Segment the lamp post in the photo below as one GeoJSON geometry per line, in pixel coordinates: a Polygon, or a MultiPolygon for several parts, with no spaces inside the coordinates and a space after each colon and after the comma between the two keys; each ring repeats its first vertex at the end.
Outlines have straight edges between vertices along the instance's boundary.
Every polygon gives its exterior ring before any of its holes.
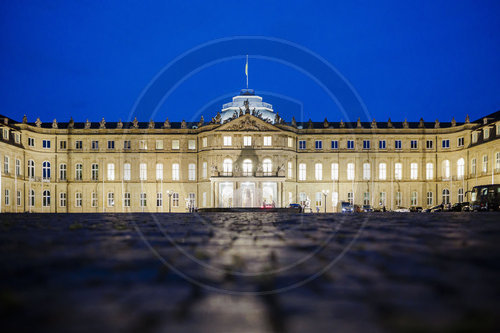
{"type": "Polygon", "coordinates": [[[169,213],[171,213],[171,198],[173,194],[173,192],[169,190],[166,191],[168,192],[166,192],[169,197],[169,213]]]}
{"type": "Polygon", "coordinates": [[[323,190],[322,192],[325,198],[324,203],[324,213],[326,213],[327,199],[326,201],[327,197],[327,196],[329,192],[329,190],[323,190]]]}

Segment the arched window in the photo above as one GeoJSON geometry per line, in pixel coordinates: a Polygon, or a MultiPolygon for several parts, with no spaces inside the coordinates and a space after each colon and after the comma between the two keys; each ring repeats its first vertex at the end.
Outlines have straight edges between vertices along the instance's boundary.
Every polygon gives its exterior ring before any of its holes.
{"type": "Polygon", "coordinates": [[[29,192],[29,205],[30,207],[34,207],[35,205],[35,192],[32,188],[29,192]]]}
{"type": "Polygon", "coordinates": [[[442,192],[442,203],[445,204],[449,204],[450,202],[450,194],[448,189],[443,189],[442,192]]]}
{"type": "Polygon", "coordinates": [[[450,164],[449,160],[444,160],[442,163],[442,177],[445,179],[449,179],[450,177],[450,164]]]}
{"type": "Polygon", "coordinates": [[[42,176],[43,180],[50,180],[51,176],[51,167],[50,162],[46,161],[44,161],[42,165],[42,176]]]}
{"type": "Polygon", "coordinates": [[[316,163],[315,166],[315,179],[318,180],[322,180],[323,171],[322,168],[322,163],[316,163]]]}
{"type": "Polygon", "coordinates": [[[75,180],[82,180],[82,171],[83,169],[82,164],[76,164],[75,167],[75,180]]]}
{"type": "Polygon", "coordinates": [[[147,164],[145,163],[140,163],[140,180],[147,180],[147,164]]]}
{"type": "Polygon", "coordinates": [[[28,160],[28,176],[31,180],[32,179],[35,177],[35,164],[34,160],[28,160]]]}
{"type": "Polygon", "coordinates": [[[397,180],[401,180],[402,178],[402,163],[395,163],[394,176],[395,179],[397,180]]]}
{"type": "Polygon", "coordinates": [[[252,174],[252,161],[248,159],[247,159],[243,161],[243,176],[251,176],[252,174]]]}
{"type": "Polygon", "coordinates": [[[67,165],[63,163],[60,165],[59,172],[60,170],[59,178],[61,181],[65,181],[67,178],[67,165]]]}
{"type": "Polygon", "coordinates": [[[464,177],[464,169],[465,163],[463,158],[460,158],[457,162],[457,176],[460,180],[461,179],[464,177]]]}
{"type": "Polygon", "coordinates": [[[123,178],[126,182],[127,181],[131,180],[131,164],[129,163],[125,163],[123,166],[123,178]]]}
{"type": "Polygon", "coordinates": [[[414,180],[418,179],[418,164],[416,163],[411,163],[410,168],[410,177],[413,181],[414,180]]]}
{"type": "Polygon", "coordinates": [[[97,163],[93,163],[91,166],[91,179],[95,181],[98,180],[99,176],[99,165],[97,163]]]}
{"type": "Polygon", "coordinates": [[[196,165],[194,163],[190,163],[188,166],[188,180],[192,181],[196,180],[196,165]]]}
{"type": "Polygon", "coordinates": [[[432,180],[433,178],[433,163],[426,163],[426,179],[428,180],[432,180]]]}
{"type": "Polygon", "coordinates": [[[355,167],[354,163],[348,163],[347,166],[347,179],[350,180],[354,180],[355,174],[355,167]]]}
{"type": "Polygon", "coordinates": [[[263,170],[264,176],[271,176],[272,174],[272,163],[271,159],[264,159],[263,162],[263,170]]]}
{"type": "Polygon", "coordinates": [[[380,163],[379,166],[379,180],[386,180],[386,163],[380,163]]]}
{"type": "Polygon", "coordinates": [[[488,170],[488,155],[483,155],[482,170],[483,173],[486,173],[488,170]]]}
{"type": "Polygon", "coordinates": [[[223,164],[223,175],[226,176],[232,176],[232,165],[233,161],[231,159],[227,158],[228,159],[224,159],[223,164]]]}
{"type": "Polygon", "coordinates": [[[47,207],[50,206],[50,191],[48,190],[44,190],[43,193],[42,201],[42,205],[43,207],[47,207]]]}

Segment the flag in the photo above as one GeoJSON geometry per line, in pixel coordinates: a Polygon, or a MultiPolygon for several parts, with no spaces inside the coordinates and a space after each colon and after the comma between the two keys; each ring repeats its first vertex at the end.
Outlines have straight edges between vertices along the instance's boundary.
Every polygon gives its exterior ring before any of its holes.
{"type": "Polygon", "coordinates": [[[248,90],[248,56],[247,54],[246,59],[245,71],[246,77],[246,84],[248,90]]]}

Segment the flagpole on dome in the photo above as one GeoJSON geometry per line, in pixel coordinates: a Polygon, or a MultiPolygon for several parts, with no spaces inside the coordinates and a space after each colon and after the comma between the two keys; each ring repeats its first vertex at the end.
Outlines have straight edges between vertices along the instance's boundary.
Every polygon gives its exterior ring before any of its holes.
{"type": "Polygon", "coordinates": [[[248,55],[246,55],[246,63],[245,67],[246,81],[246,87],[248,90],[248,55]]]}

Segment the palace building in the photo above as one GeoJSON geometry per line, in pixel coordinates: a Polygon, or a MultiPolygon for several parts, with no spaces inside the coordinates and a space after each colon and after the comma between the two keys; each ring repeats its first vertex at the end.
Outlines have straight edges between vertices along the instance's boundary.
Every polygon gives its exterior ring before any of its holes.
{"type": "Polygon", "coordinates": [[[139,122],[135,119],[131,122],[62,122],[43,123],[38,119],[32,124],[24,117],[21,122],[0,115],[0,157],[3,164],[0,174],[1,212],[185,212],[192,208],[225,207],[259,207],[265,204],[283,208],[291,203],[309,203],[313,210],[339,212],[340,202],[345,201],[360,205],[369,204],[376,208],[384,207],[388,210],[414,206],[427,207],[442,203],[468,201],[467,193],[473,186],[500,182],[500,110],[475,121],[427,122],[391,122],[350,122],[310,121],[306,122],[286,121],[250,89],[244,89],[210,121],[188,122],[139,122]]]}

